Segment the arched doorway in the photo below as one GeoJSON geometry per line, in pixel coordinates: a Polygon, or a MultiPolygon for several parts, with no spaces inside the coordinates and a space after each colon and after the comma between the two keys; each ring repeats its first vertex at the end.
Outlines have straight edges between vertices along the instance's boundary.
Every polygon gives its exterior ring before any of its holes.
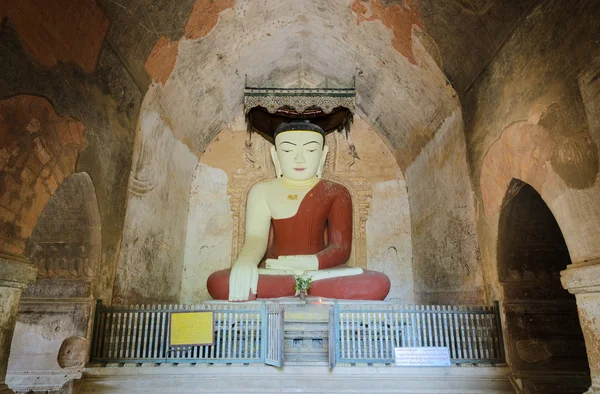
{"type": "Polygon", "coordinates": [[[589,371],[584,340],[578,318],[575,297],[566,291],[560,283],[560,272],[571,262],[568,249],[560,229],[552,213],[536,190],[526,183],[513,178],[506,194],[500,215],[497,250],[499,279],[504,291],[504,306],[506,331],[507,356],[515,380],[522,388],[524,393],[583,393],[589,386],[589,371]]]}

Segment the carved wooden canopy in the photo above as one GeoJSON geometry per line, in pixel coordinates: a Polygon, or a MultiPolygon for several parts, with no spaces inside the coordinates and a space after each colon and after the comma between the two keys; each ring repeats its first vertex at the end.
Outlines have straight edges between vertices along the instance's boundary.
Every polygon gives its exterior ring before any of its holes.
{"type": "Polygon", "coordinates": [[[294,119],[308,119],[313,123],[319,126],[327,133],[336,130],[349,129],[355,109],[355,88],[263,88],[246,86],[244,94],[244,104],[249,130],[257,132],[273,143],[273,134],[280,123],[294,119]]]}

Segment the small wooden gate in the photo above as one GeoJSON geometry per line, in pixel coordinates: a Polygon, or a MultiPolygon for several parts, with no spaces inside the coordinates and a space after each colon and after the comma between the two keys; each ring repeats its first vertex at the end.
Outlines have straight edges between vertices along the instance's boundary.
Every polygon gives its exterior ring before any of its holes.
{"type": "Polygon", "coordinates": [[[266,339],[264,343],[266,348],[263,354],[265,354],[265,358],[264,362],[268,365],[279,367],[283,367],[284,355],[284,315],[283,306],[278,304],[267,306],[266,317],[263,324],[267,327],[262,331],[266,333],[265,337],[266,339]]]}

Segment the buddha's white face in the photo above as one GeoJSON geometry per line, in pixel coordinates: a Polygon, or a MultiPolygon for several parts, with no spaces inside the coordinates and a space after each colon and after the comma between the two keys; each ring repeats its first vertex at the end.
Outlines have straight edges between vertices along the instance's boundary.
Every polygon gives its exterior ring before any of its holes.
{"type": "Polygon", "coordinates": [[[280,133],[276,136],[275,141],[276,155],[283,175],[287,178],[294,181],[303,181],[311,179],[316,175],[323,158],[326,153],[324,149],[324,141],[323,137],[320,133],[311,131],[288,131],[280,133]]]}

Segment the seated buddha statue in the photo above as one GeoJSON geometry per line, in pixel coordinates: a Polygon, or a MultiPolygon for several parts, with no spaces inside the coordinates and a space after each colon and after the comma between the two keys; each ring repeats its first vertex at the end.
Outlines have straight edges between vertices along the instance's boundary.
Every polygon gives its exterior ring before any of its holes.
{"type": "Polygon", "coordinates": [[[207,285],[210,295],[215,299],[234,301],[246,301],[258,298],[275,298],[295,295],[295,276],[311,277],[312,282],[308,292],[309,296],[338,299],[367,300],[384,300],[390,289],[390,281],[385,274],[354,267],[345,267],[351,253],[352,243],[352,200],[349,192],[344,186],[321,177],[328,149],[325,143],[325,134],[321,128],[308,122],[281,123],[274,135],[274,145],[270,150],[277,174],[275,179],[258,183],[251,188],[247,199],[245,237],[244,242],[237,259],[231,269],[215,272],[208,278],[207,285]]]}

